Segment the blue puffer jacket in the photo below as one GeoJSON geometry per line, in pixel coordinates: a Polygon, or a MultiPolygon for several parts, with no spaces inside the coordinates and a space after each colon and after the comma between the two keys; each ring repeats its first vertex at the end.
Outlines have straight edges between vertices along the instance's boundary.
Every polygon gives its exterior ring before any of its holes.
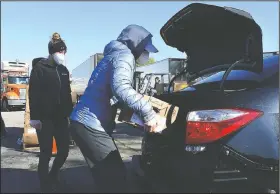
{"type": "Polygon", "coordinates": [[[104,47],[104,57],[98,64],[92,74],[85,91],[79,102],[75,107],[71,115],[70,119],[76,121],[96,130],[111,132],[113,120],[113,111],[110,100],[115,99],[131,108],[142,117],[145,123],[154,118],[155,114],[150,104],[144,99],[142,95],[137,93],[132,87],[133,77],[136,66],[135,61],[142,53],[148,41],[153,36],[147,30],[140,26],[134,25],[130,25],[122,31],[117,40],[112,41],[104,47]]]}

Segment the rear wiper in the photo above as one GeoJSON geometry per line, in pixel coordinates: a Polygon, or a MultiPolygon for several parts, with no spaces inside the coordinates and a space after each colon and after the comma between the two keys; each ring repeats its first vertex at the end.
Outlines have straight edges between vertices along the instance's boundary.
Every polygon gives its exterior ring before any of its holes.
{"type": "Polygon", "coordinates": [[[241,59],[237,61],[231,65],[230,66],[225,72],[222,78],[220,85],[220,92],[224,93],[223,94],[225,93],[224,88],[224,84],[230,73],[236,66],[246,62],[246,59],[241,59]]]}
{"type": "Polygon", "coordinates": [[[224,85],[225,81],[229,75],[230,73],[236,65],[243,61],[243,59],[242,59],[240,60],[239,60],[232,64],[225,72],[222,78],[220,85],[220,92],[224,93],[224,85]]]}

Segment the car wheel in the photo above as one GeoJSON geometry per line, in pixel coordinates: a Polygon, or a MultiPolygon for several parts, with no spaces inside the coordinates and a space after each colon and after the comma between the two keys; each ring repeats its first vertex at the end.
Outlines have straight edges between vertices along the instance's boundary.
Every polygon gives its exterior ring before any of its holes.
{"type": "Polygon", "coordinates": [[[4,99],[2,102],[2,110],[5,111],[9,111],[9,105],[7,99],[4,99]]]}

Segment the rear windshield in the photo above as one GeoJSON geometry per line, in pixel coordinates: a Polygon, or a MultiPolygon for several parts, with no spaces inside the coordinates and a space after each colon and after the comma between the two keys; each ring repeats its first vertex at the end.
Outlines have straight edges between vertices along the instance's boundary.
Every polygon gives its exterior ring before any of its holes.
{"type": "MultiPolygon", "coordinates": [[[[264,82],[271,77],[272,77],[279,72],[279,55],[271,55],[273,56],[264,58],[264,67],[263,72],[260,73],[260,74],[248,71],[242,70],[232,70],[227,78],[228,84],[233,83],[232,81],[245,82],[250,83],[250,84],[254,82],[256,83],[260,83],[264,82]]],[[[222,71],[206,75],[198,78],[189,83],[189,86],[193,86],[196,85],[216,83],[221,81],[225,71],[222,71]]]]}

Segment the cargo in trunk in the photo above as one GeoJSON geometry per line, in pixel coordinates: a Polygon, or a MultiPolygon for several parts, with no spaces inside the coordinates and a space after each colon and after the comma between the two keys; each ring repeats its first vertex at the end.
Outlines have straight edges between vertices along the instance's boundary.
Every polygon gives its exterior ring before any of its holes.
{"type": "MultiPolygon", "coordinates": [[[[179,107],[177,107],[168,103],[158,99],[150,96],[144,95],[144,99],[145,99],[149,102],[150,102],[153,107],[153,108],[157,114],[159,114],[162,119],[162,122],[166,122],[163,125],[163,129],[167,128],[168,125],[174,123],[175,119],[176,120],[179,109],[179,107]]],[[[128,123],[133,124],[140,127],[143,127],[143,122],[140,117],[129,108],[128,107],[124,107],[121,111],[119,116],[118,119],[120,121],[124,121],[128,123]]]]}

